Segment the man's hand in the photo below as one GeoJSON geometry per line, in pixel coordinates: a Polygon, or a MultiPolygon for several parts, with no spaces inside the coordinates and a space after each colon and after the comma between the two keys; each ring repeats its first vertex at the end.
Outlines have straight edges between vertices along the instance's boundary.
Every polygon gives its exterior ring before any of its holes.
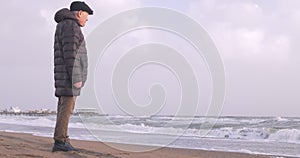
{"type": "Polygon", "coordinates": [[[80,82],[74,83],[74,86],[79,89],[80,88],[82,87],[82,81],[80,82]]]}

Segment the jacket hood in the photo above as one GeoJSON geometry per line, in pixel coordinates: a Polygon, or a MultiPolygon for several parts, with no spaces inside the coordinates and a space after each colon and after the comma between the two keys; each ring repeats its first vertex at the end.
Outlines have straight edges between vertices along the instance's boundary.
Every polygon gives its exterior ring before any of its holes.
{"type": "Polygon", "coordinates": [[[55,13],[55,15],[54,20],[58,23],[66,19],[71,19],[77,21],[78,21],[75,16],[69,9],[65,8],[64,8],[60,10],[55,13]]]}

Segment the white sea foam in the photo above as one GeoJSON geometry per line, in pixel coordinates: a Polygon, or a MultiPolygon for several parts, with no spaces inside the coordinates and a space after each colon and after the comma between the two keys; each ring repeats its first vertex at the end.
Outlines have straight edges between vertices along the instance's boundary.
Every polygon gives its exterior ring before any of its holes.
{"type": "Polygon", "coordinates": [[[275,133],[271,135],[269,139],[278,141],[283,142],[300,143],[300,130],[296,129],[282,129],[280,130],[275,133]]]}
{"type": "MultiPolygon", "coordinates": [[[[48,118],[50,117],[40,116],[13,116],[15,117],[7,116],[0,116],[0,123],[10,124],[19,125],[33,126],[46,127],[54,127],[55,125],[55,118],[53,117],[48,118]]],[[[84,128],[84,125],[80,122],[70,122],[69,125],[69,127],[76,128],[84,128]]]]}
{"type": "Polygon", "coordinates": [[[0,119],[0,123],[10,124],[19,125],[37,126],[46,127],[53,127],[55,123],[55,122],[47,118],[43,117],[38,117],[20,116],[16,116],[12,117],[6,116],[1,116],[0,119]]]}

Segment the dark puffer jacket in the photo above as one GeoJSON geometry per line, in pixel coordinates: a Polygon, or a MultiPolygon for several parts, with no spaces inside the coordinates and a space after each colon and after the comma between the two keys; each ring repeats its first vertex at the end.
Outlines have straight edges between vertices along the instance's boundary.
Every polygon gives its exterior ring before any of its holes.
{"type": "Polygon", "coordinates": [[[80,25],[74,14],[68,9],[65,8],[58,11],[55,15],[55,20],[58,24],[57,25],[55,34],[54,53],[54,70],[55,88],[56,88],[55,92],[55,96],[59,97],[60,96],[80,96],[80,87],[79,89],[73,86],[73,84],[82,81],[84,86],[87,78],[87,68],[88,64],[87,57],[87,51],[85,45],[84,37],[81,31],[80,25]]]}

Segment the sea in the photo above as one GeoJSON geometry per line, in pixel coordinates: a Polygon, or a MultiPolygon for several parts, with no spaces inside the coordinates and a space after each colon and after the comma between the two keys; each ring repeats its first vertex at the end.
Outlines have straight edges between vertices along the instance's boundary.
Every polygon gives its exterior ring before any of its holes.
{"type": "MultiPolygon", "coordinates": [[[[224,117],[214,118],[213,124],[207,125],[212,118],[198,116],[194,117],[162,116],[144,116],[110,115],[72,115],[69,124],[69,134],[71,139],[98,141],[110,143],[119,143],[145,145],[156,147],[170,147],[190,149],[199,149],[213,151],[223,151],[244,153],[270,155],[277,157],[300,157],[300,118],[296,117],[224,117]]],[[[52,137],[55,125],[56,115],[38,115],[34,116],[24,115],[0,115],[0,130],[7,132],[29,133],[37,136],[52,137]]]]}

